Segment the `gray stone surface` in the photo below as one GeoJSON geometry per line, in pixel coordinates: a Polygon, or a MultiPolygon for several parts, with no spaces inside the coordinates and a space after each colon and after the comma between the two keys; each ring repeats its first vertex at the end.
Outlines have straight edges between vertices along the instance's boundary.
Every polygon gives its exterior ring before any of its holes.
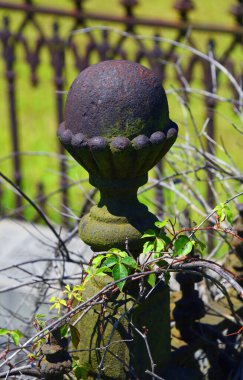
{"type": "MultiPolygon", "coordinates": [[[[68,284],[76,281],[80,281],[82,270],[80,263],[66,263],[63,265],[62,257],[57,253],[57,239],[48,227],[37,225],[15,220],[4,220],[0,222],[0,327],[25,330],[30,324],[33,314],[42,312],[49,315],[49,298],[53,295],[58,294],[61,279],[68,284]],[[42,282],[41,277],[47,279],[46,283],[42,282]]],[[[83,243],[78,237],[74,237],[67,245],[72,259],[78,262],[81,261],[87,263],[92,255],[90,248],[83,243]]],[[[63,240],[68,236],[68,232],[62,229],[61,236],[63,240]]]]}

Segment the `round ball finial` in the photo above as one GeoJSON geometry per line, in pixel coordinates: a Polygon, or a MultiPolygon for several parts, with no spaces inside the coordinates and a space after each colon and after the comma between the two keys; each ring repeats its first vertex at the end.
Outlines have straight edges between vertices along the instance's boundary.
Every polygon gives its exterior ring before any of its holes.
{"type": "Polygon", "coordinates": [[[98,206],[93,206],[90,212],[81,219],[79,229],[79,236],[95,251],[104,251],[114,247],[125,249],[125,241],[129,240],[129,248],[135,253],[140,251],[143,243],[141,237],[146,230],[154,227],[156,217],[148,211],[147,207],[139,202],[137,198],[137,189],[147,182],[148,172],[168,151],[176,140],[178,127],[169,117],[168,105],[166,95],[159,78],[154,72],[136,63],[123,60],[119,61],[105,61],[89,67],[80,73],[72,85],[67,98],[65,113],[65,120],[59,128],[58,135],[63,145],[70,153],[89,173],[89,182],[100,190],[100,200],[98,206]]]}
{"type": "Polygon", "coordinates": [[[152,71],[137,63],[121,60],[114,61],[105,61],[89,67],[82,71],[73,83],[70,90],[67,98],[65,114],[65,128],[70,130],[74,134],[81,133],[87,138],[99,136],[110,138],[121,136],[131,139],[141,134],[149,137],[153,132],[161,130],[169,123],[169,115],[167,99],[159,77],[152,71]]]}

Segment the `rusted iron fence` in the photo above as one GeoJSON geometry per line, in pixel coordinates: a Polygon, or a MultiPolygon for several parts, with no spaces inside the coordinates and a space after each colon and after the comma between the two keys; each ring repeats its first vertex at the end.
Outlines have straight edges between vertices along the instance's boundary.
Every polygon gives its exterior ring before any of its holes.
{"type": "MultiPolygon", "coordinates": [[[[182,42],[186,40],[192,48],[197,48],[197,41],[194,37],[194,33],[205,32],[211,32],[208,41],[208,53],[211,57],[215,57],[214,46],[214,38],[219,38],[223,34],[229,36],[229,42],[221,56],[216,58],[236,76],[241,74],[235,71],[235,62],[231,58],[234,51],[242,42],[242,34],[243,4],[242,0],[233,2],[230,11],[235,21],[234,26],[215,25],[191,22],[189,15],[194,6],[193,0],[177,0],[174,5],[178,15],[178,21],[174,22],[162,19],[138,18],[135,14],[135,8],[139,1],[135,0],[122,0],[117,2],[117,6],[123,7],[123,16],[86,11],[87,1],[79,0],[73,0],[69,9],[61,9],[51,3],[48,7],[36,5],[34,0],[24,0],[20,2],[0,1],[0,10],[12,11],[10,15],[3,18],[3,23],[0,30],[1,50],[4,67],[2,74],[5,76],[9,110],[9,128],[11,135],[13,158],[13,173],[12,177],[17,186],[22,188],[21,143],[19,136],[19,125],[16,99],[19,95],[16,90],[15,77],[15,64],[19,57],[18,51],[20,46],[24,54],[21,58],[31,71],[30,79],[34,87],[38,85],[38,75],[37,70],[42,63],[41,54],[43,49],[47,49],[54,75],[53,80],[55,88],[56,118],[59,125],[63,119],[63,91],[65,87],[65,80],[64,71],[71,61],[66,59],[67,55],[71,56],[75,67],[79,72],[95,61],[111,59],[127,59],[145,63],[158,73],[163,81],[167,78],[168,62],[177,62],[179,58],[176,43],[170,46],[165,50],[158,37],[161,35],[166,36],[166,32],[171,30],[175,32],[174,42],[182,42]],[[115,27],[124,32],[114,36],[110,28],[101,28],[94,34],[89,30],[81,35],[78,43],[74,34],[69,33],[64,38],[59,29],[59,20],[64,18],[72,20],[70,31],[88,27],[96,22],[115,27]],[[134,39],[132,52],[127,49],[126,42],[129,34],[138,34],[138,30],[141,26],[150,28],[150,32],[154,31],[153,47],[148,47],[142,39],[134,39]],[[30,43],[26,29],[30,24],[35,30],[37,35],[34,45],[30,43]],[[22,19],[17,29],[13,30],[11,26],[11,20],[16,14],[21,15],[22,19]],[[45,19],[46,15],[55,17],[52,30],[45,30],[45,19]],[[39,22],[42,15],[43,22],[39,22]]],[[[215,73],[209,61],[204,60],[199,56],[188,54],[187,65],[183,69],[182,75],[177,74],[175,81],[186,90],[185,80],[189,83],[193,81],[195,68],[201,65],[203,89],[210,93],[214,94],[214,77],[215,73]]],[[[205,108],[209,122],[208,130],[210,138],[214,139],[215,131],[214,110],[218,100],[210,96],[205,96],[205,108]]],[[[60,160],[60,185],[62,189],[62,203],[65,207],[69,204],[65,159],[60,160]]],[[[41,182],[38,186],[39,201],[43,204],[45,196],[41,182]]],[[[208,202],[213,205],[213,195],[209,185],[208,190],[208,202]]],[[[21,208],[21,197],[16,195],[15,205],[17,209],[21,208]]],[[[213,146],[208,139],[208,152],[214,153],[213,146]]],[[[158,196],[162,202],[162,193],[158,191],[158,196]]],[[[232,97],[236,96],[232,87],[232,97]]],[[[62,146],[59,153],[64,154],[62,146]]],[[[163,9],[163,1],[160,5],[163,9]]]]}

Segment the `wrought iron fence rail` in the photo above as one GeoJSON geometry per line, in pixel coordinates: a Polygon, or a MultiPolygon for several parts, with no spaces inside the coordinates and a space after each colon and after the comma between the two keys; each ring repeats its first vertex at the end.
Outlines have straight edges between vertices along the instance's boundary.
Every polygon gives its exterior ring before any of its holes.
{"type": "Polygon", "coordinates": [[[78,20],[81,23],[87,20],[92,21],[101,21],[118,23],[129,27],[134,26],[162,27],[170,29],[175,29],[183,31],[187,31],[190,27],[193,31],[232,34],[238,36],[242,36],[243,32],[243,27],[239,25],[229,26],[206,23],[202,23],[190,21],[170,21],[157,18],[145,18],[134,16],[117,16],[100,12],[99,13],[76,10],[58,9],[59,8],[38,6],[33,4],[17,4],[0,1],[0,9],[4,9],[14,11],[21,11],[29,15],[42,14],[46,15],[66,17],[78,20]]]}

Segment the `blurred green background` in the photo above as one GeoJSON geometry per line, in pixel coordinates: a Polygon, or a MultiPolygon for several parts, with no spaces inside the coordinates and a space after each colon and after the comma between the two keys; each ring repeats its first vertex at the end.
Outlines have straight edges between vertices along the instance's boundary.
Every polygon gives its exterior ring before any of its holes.
{"type": "MultiPolygon", "coordinates": [[[[30,79],[30,69],[26,63],[22,47],[18,47],[16,53],[18,58],[15,65],[16,79],[16,90],[20,146],[20,151],[32,153],[21,157],[23,180],[23,188],[30,197],[34,198],[36,194],[36,186],[38,182],[43,182],[47,194],[59,188],[59,160],[45,153],[55,153],[58,149],[58,142],[56,137],[57,123],[55,109],[55,87],[53,83],[53,70],[50,64],[50,56],[46,48],[41,53],[41,63],[38,68],[39,85],[33,88],[30,79]]],[[[232,123],[241,128],[241,119],[230,104],[223,102],[218,105],[216,114],[217,140],[224,144],[239,169],[242,169],[242,143],[241,135],[232,127],[232,123]]],[[[237,3],[231,0],[210,1],[194,0],[195,8],[190,14],[189,19],[194,22],[216,24],[230,27],[236,23],[228,8],[237,3]]],[[[0,162],[1,171],[12,178],[12,162],[9,156],[11,152],[11,145],[8,110],[7,85],[5,78],[5,70],[2,58],[0,64],[0,89],[1,93],[0,112],[0,139],[1,143],[0,162]]],[[[174,80],[175,69],[172,65],[168,68],[166,81],[163,85],[168,92],[168,96],[171,118],[179,124],[182,141],[188,131],[193,144],[197,144],[196,134],[191,122],[174,90],[179,84],[174,80]],[[190,126],[185,128],[185,122],[190,126]]],[[[178,13],[173,9],[174,1],[166,0],[140,0],[138,5],[135,9],[135,16],[142,17],[160,18],[175,21],[179,19],[178,13]]],[[[216,57],[220,57],[230,43],[232,37],[218,33],[193,32],[192,36],[199,50],[207,52],[207,39],[215,37],[216,45],[216,57]]],[[[124,15],[124,10],[117,0],[85,0],[84,5],[86,12],[100,12],[119,16],[124,15]]],[[[60,25],[60,34],[63,38],[67,38],[74,22],[68,18],[38,15],[36,19],[40,24],[45,34],[50,36],[53,21],[58,21],[60,25]]],[[[90,189],[89,183],[85,182],[70,189],[71,209],[66,212],[74,215],[78,215],[86,191],[90,189]]],[[[190,105],[199,130],[203,128],[206,113],[205,104],[200,96],[195,94],[190,96],[190,105]]],[[[141,26],[136,28],[136,33],[147,36],[151,36],[158,32],[161,36],[173,39],[178,32],[167,29],[151,28],[141,26]]],[[[65,88],[67,91],[77,74],[72,56],[66,56],[65,88]]],[[[87,177],[87,173],[79,167],[70,158],[68,162],[69,168],[68,173],[69,181],[78,181],[87,177]]],[[[36,5],[70,9],[74,8],[72,1],[66,0],[35,0],[36,5]]],[[[60,210],[60,195],[49,198],[47,208],[54,222],[60,223],[60,217],[57,211],[60,210]]],[[[11,30],[17,30],[23,18],[20,12],[0,10],[0,18],[7,15],[11,18],[11,30]]],[[[4,213],[12,213],[14,194],[6,189],[3,194],[4,213]]],[[[226,98],[231,97],[227,79],[223,74],[220,79],[220,87],[217,93],[226,98]]],[[[28,25],[24,32],[33,48],[38,34],[32,25],[28,25]]],[[[191,88],[202,89],[202,70],[198,66],[191,88]]],[[[239,72],[242,60],[242,53],[238,45],[232,55],[239,72]]],[[[118,24],[101,22],[87,21],[87,25],[92,26],[106,25],[122,29],[118,24]]],[[[181,64],[184,68],[187,63],[188,52],[180,48],[181,64]]],[[[131,38],[125,43],[132,59],[134,51],[134,42],[131,38]]],[[[77,35],[74,39],[82,49],[86,37],[77,35]]],[[[25,212],[25,216],[28,220],[33,217],[34,213],[29,206],[25,212]]],[[[141,199],[148,204],[153,193],[147,193],[141,199]]],[[[217,153],[222,159],[226,159],[226,154],[217,149],[217,153]]],[[[111,32],[111,41],[116,41],[119,36],[111,32]]],[[[100,31],[93,32],[95,38],[100,39],[100,31]]],[[[92,62],[97,62],[97,55],[93,53],[92,62]]],[[[178,169],[182,169],[183,164],[176,162],[178,169]]],[[[153,45],[151,41],[145,41],[148,47],[153,45]]],[[[205,195],[204,185],[199,184],[202,188],[202,194],[205,195]]],[[[220,192],[223,202],[225,199],[224,192],[220,192]]],[[[174,171],[167,166],[167,174],[174,171]]],[[[8,1],[21,4],[22,0],[8,1]]],[[[164,48],[168,48],[169,44],[162,44],[164,48]]],[[[63,94],[64,102],[67,95],[63,94]]],[[[171,194],[168,198],[173,201],[171,194]]],[[[144,60],[144,65],[149,64],[144,60]]]]}

